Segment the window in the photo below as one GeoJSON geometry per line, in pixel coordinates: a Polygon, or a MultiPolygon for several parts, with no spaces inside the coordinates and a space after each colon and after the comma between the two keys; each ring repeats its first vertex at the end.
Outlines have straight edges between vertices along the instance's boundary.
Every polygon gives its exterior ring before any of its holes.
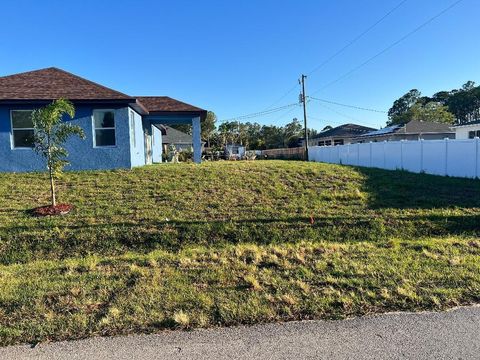
{"type": "Polygon", "coordinates": [[[325,144],[325,142],[323,141],[319,141],[318,144],[318,146],[324,146],[325,144]]]}
{"type": "Polygon", "coordinates": [[[115,132],[115,118],[113,110],[94,110],[93,115],[94,144],[94,147],[111,147],[116,145],[115,132]]]}
{"type": "Polygon", "coordinates": [[[133,111],[130,111],[130,127],[131,135],[130,135],[132,140],[133,146],[134,147],[136,147],[136,143],[135,128],[135,115],[133,111]]]}
{"type": "Polygon", "coordinates": [[[331,140],[326,140],[325,142],[325,146],[331,146],[332,143],[331,140]]]}
{"type": "Polygon", "coordinates": [[[334,140],[334,144],[335,146],[340,145],[344,145],[344,140],[342,139],[336,139],[338,140],[334,140]]]}
{"type": "Polygon", "coordinates": [[[480,137],[480,130],[476,130],[478,131],[469,131],[469,139],[474,139],[476,137],[480,137]]]}
{"type": "Polygon", "coordinates": [[[31,117],[32,113],[32,110],[12,110],[11,113],[12,140],[12,148],[33,148],[34,144],[34,135],[33,122],[31,117]]]}

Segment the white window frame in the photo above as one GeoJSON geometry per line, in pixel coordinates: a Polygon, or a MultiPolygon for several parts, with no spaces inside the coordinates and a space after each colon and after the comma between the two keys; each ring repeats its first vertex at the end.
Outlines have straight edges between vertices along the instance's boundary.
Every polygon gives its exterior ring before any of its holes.
{"type": "Polygon", "coordinates": [[[14,150],[32,150],[34,149],[33,145],[32,147],[17,147],[15,146],[14,137],[14,130],[34,130],[34,128],[14,128],[13,125],[13,112],[32,112],[35,110],[31,109],[11,109],[10,112],[10,131],[11,149],[14,150]]]}
{"type": "Polygon", "coordinates": [[[92,124],[93,148],[113,148],[117,147],[117,140],[116,133],[117,135],[116,124],[116,117],[115,110],[113,109],[94,109],[92,113],[92,124]],[[114,116],[114,126],[112,127],[108,127],[96,128],[95,123],[95,113],[98,112],[113,112],[114,116]],[[96,130],[114,130],[114,134],[115,144],[113,145],[97,145],[96,142],[96,130]]]}
{"type": "Polygon", "coordinates": [[[135,112],[132,110],[130,110],[130,131],[132,139],[133,148],[136,148],[136,138],[135,119],[135,112]]]}

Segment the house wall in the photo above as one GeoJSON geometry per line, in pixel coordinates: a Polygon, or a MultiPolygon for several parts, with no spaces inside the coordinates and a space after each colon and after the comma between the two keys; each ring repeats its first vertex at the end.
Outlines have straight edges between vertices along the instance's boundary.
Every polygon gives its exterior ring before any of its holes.
{"type": "Polygon", "coordinates": [[[428,134],[430,133],[416,134],[403,134],[390,134],[374,136],[362,137],[358,137],[353,139],[352,143],[367,143],[371,142],[394,141],[399,141],[403,140],[416,141],[421,139],[428,140],[442,140],[446,138],[451,139],[455,139],[455,133],[434,133],[428,134]]]}
{"type": "MultiPolygon", "coordinates": [[[[334,145],[335,141],[343,140],[343,144],[348,144],[352,143],[352,138],[350,137],[335,136],[333,137],[328,137],[310,138],[308,142],[310,147],[311,146],[320,146],[318,142],[326,142],[330,141],[331,145],[334,145]]],[[[302,140],[300,145],[304,146],[305,140],[302,140]]],[[[325,145],[320,145],[323,146],[325,145]]]]}
{"type": "Polygon", "coordinates": [[[456,139],[468,139],[469,137],[469,132],[472,131],[480,131],[480,124],[475,124],[477,125],[470,125],[468,126],[455,128],[456,135],[456,139]]]}
{"type": "Polygon", "coordinates": [[[130,138],[130,143],[131,149],[130,153],[131,161],[131,166],[136,167],[145,165],[145,140],[143,130],[142,118],[140,114],[133,110],[134,109],[128,108],[129,114],[130,138]]]}
{"type": "MultiPolygon", "coordinates": [[[[132,163],[130,155],[129,114],[128,107],[102,106],[95,107],[82,105],[77,105],[76,114],[71,123],[83,127],[87,139],[83,140],[72,136],[67,142],[65,146],[69,153],[68,159],[71,164],[64,169],[69,170],[111,169],[120,168],[130,168],[132,163]],[[115,109],[116,141],[116,146],[108,148],[94,148],[93,143],[93,130],[92,117],[94,109],[115,109]]],[[[34,106],[4,105],[0,107],[0,172],[17,172],[42,171],[46,169],[43,159],[31,149],[12,149],[11,132],[10,110],[34,109],[34,106]]]]}
{"type": "Polygon", "coordinates": [[[152,159],[153,163],[161,163],[162,161],[163,146],[162,145],[162,134],[160,130],[156,127],[152,125],[152,159]]]}

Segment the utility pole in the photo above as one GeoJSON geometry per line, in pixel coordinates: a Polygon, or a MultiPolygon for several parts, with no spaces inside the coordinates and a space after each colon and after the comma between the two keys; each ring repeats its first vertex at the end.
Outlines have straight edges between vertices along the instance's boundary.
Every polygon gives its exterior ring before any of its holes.
{"type": "Polygon", "coordinates": [[[305,83],[306,75],[302,74],[301,77],[301,84],[302,88],[301,101],[303,105],[304,121],[304,137],[305,143],[304,141],[305,153],[305,160],[308,161],[308,136],[307,119],[306,104],[305,83]]]}

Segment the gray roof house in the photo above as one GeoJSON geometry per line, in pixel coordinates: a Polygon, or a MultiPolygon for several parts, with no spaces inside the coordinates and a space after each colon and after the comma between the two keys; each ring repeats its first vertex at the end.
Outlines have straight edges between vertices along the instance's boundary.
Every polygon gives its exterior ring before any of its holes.
{"type": "Polygon", "coordinates": [[[357,143],[385,141],[414,140],[418,140],[422,139],[429,140],[443,139],[447,138],[451,139],[455,139],[455,131],[452,130],[450,125],[441,123],[417,121],[418,120],[414,120],[402,125],[393,125],[377,130],[362,134],[355,138],[353,142],[357,143]]]}
{"type": "MultiPolygon", "coordinates": [[[[193,147],[193,139],[192,135],[186,133],[167,125],[163,125],[162,138],[162,143],[166,152],[168,148],[172,144],[176,147],[177,151],[187,150],[191,150],[193,147]]],[[[202,141],[202,150],[205,143],[202,141]]]]}
{"type": "Polygon", "coordinates": [[[355,124],[343,124],[343,125],[324,131],[313,137],[309,139],[309,146],[318,146],[341,145],[348,144],[352,143],[353,139],[361,135],[376,130],[373,128],[355,124]]]}

